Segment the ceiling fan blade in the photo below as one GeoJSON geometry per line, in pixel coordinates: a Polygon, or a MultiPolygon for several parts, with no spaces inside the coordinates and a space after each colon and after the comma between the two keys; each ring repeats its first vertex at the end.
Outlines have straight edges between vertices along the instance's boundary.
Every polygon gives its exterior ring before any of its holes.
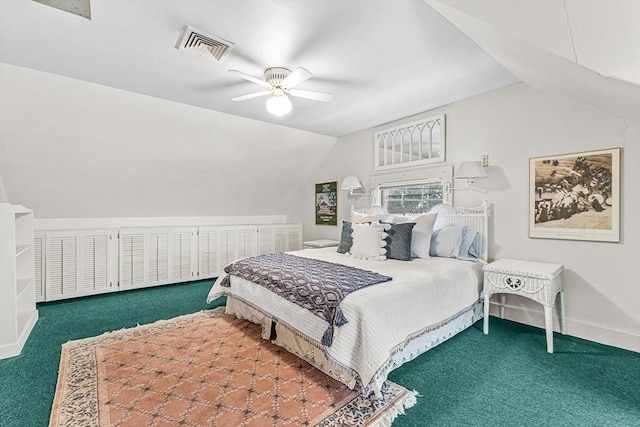
{"type": "Polygon", "coordinates": [[[327,102],[331,101],[333,99],[333,95],[324,93],[308,91],[296,89],[293,89],[288,91],[289,94],[295,97],[299,97],[318,101],[327,102]]]}
{"type": "Polygon", "coordinates": [[[262,96],[271,94],[273,92],[269,90],[267,91],[262,91],[249,94],[232,98],[230,99],[233,101],[241,101],[250,99],[262,96]]]}
{"type": "Polygon", "coordinates": [[[303,68],[299,67],[288,75],[282,82],[282,84],[285,88],[290,89],[298,85],[312,77],[312,74],[307,70],[303,68]]]}
{"type": "Polygon", "coordinates": [[[247,80],[257,84],[263,87],[271,89],[271,85],[265,81],[252,76],[240,71],[236,70],[228,70],[229,73],[247,80]]]}

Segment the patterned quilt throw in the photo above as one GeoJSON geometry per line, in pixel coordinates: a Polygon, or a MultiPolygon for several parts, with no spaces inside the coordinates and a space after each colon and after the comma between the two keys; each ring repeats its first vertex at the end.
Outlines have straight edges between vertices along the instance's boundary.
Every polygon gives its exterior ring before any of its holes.
{"type": "Polygon", "coordinates": [[[250,281],[264,287],[291,302],[310,311],[317,316],[328,322],[329,326],[322,337],[322,344],[328,346],[332,345],[334,326],[340,327],[348,322],[341,310],[340,304],[348,294],[362,288],[391,280],[393,278],[373,272],[339,264],[280,253],[263,255],[242,259],[229,265],[223,270],[228,274],[219,285],[230,288],[230,279],[231,275],[250,281]]]}

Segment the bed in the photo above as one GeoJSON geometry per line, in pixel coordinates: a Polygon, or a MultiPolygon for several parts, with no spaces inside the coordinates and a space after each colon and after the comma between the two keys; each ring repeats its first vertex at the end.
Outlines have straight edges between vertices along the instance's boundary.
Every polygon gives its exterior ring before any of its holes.
{"type": "Polygon", "coordinates": [[[332,340],[329,346],[322,344],[331,322],[324,319],[252,281],[232,274],[218,277],[207,297],[208,303],[223,295],[227,297],[226,312],[258,324],[262,325],[262,336],[307,361],[332,377],[352,388],[360,388],[364,394],[378,394],[390,371],[450,338],[482,318],[483,313],[481,300],[482,266],[487,257],[487,239],[488,204],[476,208],[455,208],[448,206],[439,209],[433,230],[442,230],[462,225],[476,234],[477,260],[446,258],[442,257],[416,258],[409,261],[361,259],[337,252],[335,247],[302,250],[290,253],[298,257],[343,265],[376,273],[393,279],[367,287],[348,294],[338,305],[347,322],[332,329],[332,340]]]}

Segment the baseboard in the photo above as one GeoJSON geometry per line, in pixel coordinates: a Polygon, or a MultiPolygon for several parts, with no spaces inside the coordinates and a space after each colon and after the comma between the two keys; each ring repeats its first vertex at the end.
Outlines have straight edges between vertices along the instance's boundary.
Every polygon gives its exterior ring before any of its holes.
{"type": "Polygon", "coordinates": [[[25,344],[38,319],[38,310],[33,310],[26,318],[25,316],[26,322],[17,338],[16,342],[10,343],[0,347],[0,359],[4,359],[20,355],[25,344]]]}
{"type": "MultiPolygon", "coordinates": [[[[565,317],[566,331],[568,335],[595,342],[640,353],[640,334],[603,325],[593,323],[568,317],[565,317]]],[[[544,329],[544,312],[541,310],[505,304],[505,319],[508,320],[544,329]]],[[[490,309],[491,315],[499,317],[500,308],[500,304],[492,301],[490,309]]],[[[554,310],[553,323],[554,321],[554,331],[560,332],[557,316],[554,310]]]]}
{"type": "Polygon", "coordinates": [[[45,230],[49,231],[58,230],[92,229],[100,229],[134,227],[157,227],[170,226],[174,227],[193,226],[245,225],[276,224],[286,224],[286,215],[262,215],[260,216],[228,216],[206,217],[147,217],[125,218],[52,218],[34,219],[34,227],[35,231],[45,230]]]}

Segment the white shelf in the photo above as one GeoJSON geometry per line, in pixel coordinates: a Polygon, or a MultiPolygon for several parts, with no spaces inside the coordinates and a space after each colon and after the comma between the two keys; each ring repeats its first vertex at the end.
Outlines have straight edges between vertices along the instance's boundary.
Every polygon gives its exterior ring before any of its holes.
{"type": "Polygon", "coordinates": [[[25,207],[8,203],[0,203],[0,252],[0,309],[0,359],[19,355],[38,318],[35,302],[35,260],[33,222],[33,212],[25,207]]]}
{"type": "Polygon", "coordinates": [[[16,257],[18,257],[23,254],[30,250],[33,246],[34,245],[20,245],[16,247],[16,257]]]}
{"type": "Polygon", "coordinates": [[[22,278],[17,280],[16,289],[16,299],[20,299],[29,288],[30,285],[34,282],[34,278],[22,278]]]}

